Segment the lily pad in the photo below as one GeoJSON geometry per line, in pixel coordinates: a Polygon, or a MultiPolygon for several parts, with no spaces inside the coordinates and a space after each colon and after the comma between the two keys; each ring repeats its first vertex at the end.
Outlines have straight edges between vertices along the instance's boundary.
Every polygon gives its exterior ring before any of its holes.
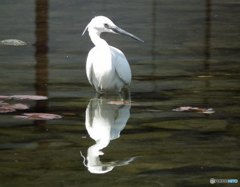
{"type": "Polygon", "coordinates": [[[0,102],[0,113],[8,113],[13,112],[17,110],[24,110],[29,109],[29,106],[21,103],[13,104],[6,103],[4,102],[0,102]]]}
{"type": "Polygon", "coordinates": [[[32,120],[48,120],[57,119],[61,119],[62,117],[62,116],[54,114],[46,113],[23,113],[25,114],[15,116],[15,118],[19,119],[32,120]]]}
{"type": "Polygon", "coordinates": [[[2,102],[0,108],[0,113],[8,113],[16,111],[17,110],[10,105],[7,105],[3,104],[2,106],[2,102]]]}
{"type": "Polygon", "coordinates": [[[19,103],[11,105],[14,109],[19,110],[25,110],[29,109],[29,106],[25,104],[19,103]]]}
{"type": "Polygon", "coordinates": [[[8,96],[0,95],[0,100],[10,99],[10,96],[8,96]]]}
{"type": "Polygon", "coordinates": [[[121,105],[132,104],[128,101],[123,101],[117,100],[115,101],[111,101],[107,102],[107,104],[114,105],[121,105]]]}
{"type": "Polygon", "coordinates": [[[182,106],[180,107],[179,107],[175,109],[173,109],[173,111],[180,112],[196,112],[198,113],[211,114],[216,112],[211,108],[202,108],[196,107],[186,106],[182,106]]]}
{"type": "Polygon", "coordinates": [[[23,46],[27,45],[27,43],[21,40],[15,39],[4,39],[6,40],[1,40],[0,42],[2,45],[13,46],[23,46]]]}
{"type": "Polygon", "coordinates": [[[45,100],[49,98],[45,96],[35,95],[15,95],[11,96],[12,99],[25,100],[45,100]]]}

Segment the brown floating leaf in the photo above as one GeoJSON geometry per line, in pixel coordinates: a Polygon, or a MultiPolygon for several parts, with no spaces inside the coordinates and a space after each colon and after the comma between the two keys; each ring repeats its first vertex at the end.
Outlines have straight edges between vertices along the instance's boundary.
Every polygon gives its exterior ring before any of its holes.
{"type": "Polygon", "coordinates": [[[62,117],[62,116],[54,114],[44,113],[25,113],[22,115],[15,116],[15,118],[19,119],[34,120],[48,120],[57,119],[61,119],[62,117]]]}
{"type": "Polygon", "coordinates": [[[110,101],[106,103],[108,104],[113,105],[123,105],[130,104],[130,102],[128,101],[123,101],[118,100],[114,101],[110,101]]]}
{"type": "Polygon", "coordinates": [[[205,108],[194,107],[188,106],[181,106],[183,107],[179,107],[175,109],[173,109],[173,111],[182,112],[196,112],[200,113],[209,114],[215,113],[215,111],[211,108],[207,108],[209,109],[205,108]]]}
{"type": "Polygon", "coordinates": [[[0,98],[1,100],[10,99],[10,96],[6,96],[0,95],[0,98]]]}
{"type": "Polygon", "coordinates": [[[13,112],[17,110],[24,110],[29,109],[29,106],[24,104],[19,103],[15,104],[11,104],[3,102],[0,102],[0,113],[8,113],[13,112]]]}
{"type": "Polygon", "coordinates": [[[25,100],[45,100],[49,98],[45,96],[35,95],[14,95],[10,97],[14,99],[25,100]]]}
{"type": "Polygon", "coordinates": [[[29,106],[21,103],[19,103],[11,105],[14,109],[19,110],[25,110],[29,109],[29,106]]]}
{"type": "Polygon", "coordinates": [[[16,111],[17,110],[12,107],[10,106],[12,105],[3,105],[1,106],[0,107],[0,113],[8,113],[16,111]]]}

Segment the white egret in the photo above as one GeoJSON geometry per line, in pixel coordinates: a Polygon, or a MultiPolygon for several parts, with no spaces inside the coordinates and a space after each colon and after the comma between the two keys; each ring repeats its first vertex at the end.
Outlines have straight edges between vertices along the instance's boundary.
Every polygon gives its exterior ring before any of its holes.
{"type": "Polygon", "coordinates": [[[82,36],[88,30],[91,40],[95,46],[89,51],[86,64],[86,72],[88,80],[92,86],[94,86],[98,93],[110,92],[114,91],[121,92],[122,88],[128,88],[130,84],[132,75],[130,67],[128,62],[125,56],[122,51],[114,47],[109,45],[105,40],[100,37],[101,33],[106,32],[126,35],[136,40],[143,42],[143,40],[124,30],[115,25],[110,19],[104,16],[98,16],[93,18],[83,31],[82,36]]]}

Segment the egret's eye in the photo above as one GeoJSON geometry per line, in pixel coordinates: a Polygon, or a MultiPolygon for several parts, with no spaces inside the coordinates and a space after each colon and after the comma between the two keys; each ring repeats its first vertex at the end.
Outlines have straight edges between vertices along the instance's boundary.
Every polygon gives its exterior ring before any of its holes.
{"type": "Polygon", "coordinates": [[[105,28],[109,29],[110,27],[106,22],[104,25],[105,28]]]}

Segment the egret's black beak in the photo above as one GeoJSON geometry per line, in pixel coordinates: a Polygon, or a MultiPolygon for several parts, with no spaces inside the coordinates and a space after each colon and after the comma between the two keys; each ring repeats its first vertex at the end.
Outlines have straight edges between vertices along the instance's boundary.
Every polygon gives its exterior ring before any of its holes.
{"type": "Polygon", "coordinates": [[[143,42],[145,42],[143,40],[132,34],[116,26],[115,27],[111,27],[111,31],[112,30],[116,33],[128,36],[138,41],[143,42]]]}

